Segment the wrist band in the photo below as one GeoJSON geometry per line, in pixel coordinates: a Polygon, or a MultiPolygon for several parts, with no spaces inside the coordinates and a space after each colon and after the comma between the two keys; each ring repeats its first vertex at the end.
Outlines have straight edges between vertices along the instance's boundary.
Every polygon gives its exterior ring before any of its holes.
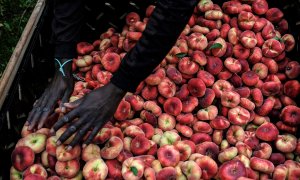
{"type": "Polygon", "coordinates": [[[65,75],[64,71],[63,66],[69,62],[73,61],[71,60],[73,59],[69,59],[62,64],[61,63],[56,57],[55,60],[58,64],[60,66],[59,69],[60,73],[61,72],[64,77],[65,75]]]}

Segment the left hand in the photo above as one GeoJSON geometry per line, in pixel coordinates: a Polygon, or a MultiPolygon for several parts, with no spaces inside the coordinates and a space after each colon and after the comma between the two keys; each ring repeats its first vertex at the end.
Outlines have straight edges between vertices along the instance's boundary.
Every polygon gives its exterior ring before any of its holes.
{"type": "Polygon", "coordinates": [[[120,89],[113,84],[110,83],[102,87],[91,92],[81,99],[78,100],[71,103],[65,103],[65,106],[73,110],[68,113],[56,122],[50,132],[53,133],[66,124],[69,123],[67,130],[60,136],[57,142],[58,145],[62,143],[68,139],[72,134],[76,133],[75,137],[69,145],[67,149],[70,149],[80,142],[88,131],[92,129],[90,134],[84,143],[86,145],[90,143],[101,128],[114,114],[119,104],[126,92],[120,89]],[[77,118],[79,120],[72,121],[77,118]]]}

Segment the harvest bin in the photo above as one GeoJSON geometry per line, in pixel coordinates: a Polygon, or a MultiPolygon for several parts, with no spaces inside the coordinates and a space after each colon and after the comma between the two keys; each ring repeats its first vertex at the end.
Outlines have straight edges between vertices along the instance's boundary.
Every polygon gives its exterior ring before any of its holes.
{"type": "MultiPolygon", "coordinates": [[[[52,5],[52,0],[38,0],[37,4],[15,50],[3,75],[0,82],[0,152],[1,156],[0,165],[1,174],[0,179],[9,179],[9,170],[11,166],[10,156],[16,142],[20,137],[20,132],[23,125],[35,99],[40,96],[50,80],[53,74],[54,69],[53,52],[53,48],[49,41],[51,33],[52,5]]],[[[113,27],[120,32],[125,22],[125,17],[128,12],[134,11],[138,13],[143,17],[147,6],[151,4],[155,4],[155,0],[134,0],[130,1],[116,0],[96,1],[86,0],[85,10],[87,17],[86,22],[82,32],[82,41],[92,42],[99,37],[102,32],[106,31],[108,27],[113,27]]],[[[289,23],[289,33],[294,35],[297,44],[294,50],[287,55],[289,57],[294,60],[299,60],[300,4],[300,0],[281,0],[279,1],[269,1],[269,7],[278,7],[284,12],[285,16],[289,23]]],[[[219,4],[225,1],[217,0],[212,1],[219,4]]],[[[300,137],[298,133],[296,137],[300,137]]]]}

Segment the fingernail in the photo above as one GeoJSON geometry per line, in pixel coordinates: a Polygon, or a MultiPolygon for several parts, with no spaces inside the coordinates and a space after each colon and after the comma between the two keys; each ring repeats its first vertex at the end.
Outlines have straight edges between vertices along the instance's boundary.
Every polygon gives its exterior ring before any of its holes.
{"type": "Polygon", "coordinates": [[[66,149],[66,151],[68,151],[72,149],[72,146],[67,146],[66,149]]]}
{"type": "Polygon", "coordinates": [[[51,129],[50,132],[51,135],[54,135],[55,132],[54,129],[51,129]]]}
{"type": "Polygon", "coordinates": [[[30,124],[29,123],[27,120],[25,123],[26,126],[30,124]]]}
{"type": "Polygon", "coordinates": [[[65,113],[66,112],[66,108],[64,107],[62,107],[61,110],[61,112],[65,113]]]}
{"type": "Polygon", "coordinates": [[[83,143],[82,148],[84,148],[88,145],[84,144],[83,143]]]}
{"type": "Polygon", "coordinates": [[[57,140],[59,141],[56,142],[57,146],[61,145],[61,141],[57,140]]]}

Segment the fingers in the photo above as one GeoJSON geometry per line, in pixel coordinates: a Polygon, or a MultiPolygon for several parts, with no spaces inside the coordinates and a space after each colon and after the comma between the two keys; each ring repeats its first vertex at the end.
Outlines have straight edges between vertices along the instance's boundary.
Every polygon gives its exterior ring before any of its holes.
{"type": "Polygon", "coordinates": [[[53,111],[53,108],[49,108],[47,107],[51,107],[54,105],[50,106],[48,105],[42,109],[43,113],[41,114],[39,123],[38,124],[38,129],[41,129],[45,123],[48,118],[49,114],[53,111]]]}
{"type": "Polygon", "coordinates": [[[60,136],[58,140],[58,144],[65,142],[67,139],[80,129],[80,128],[84,123],[86,121],[84,121],[86,118],[86,116],[83,117],[76,121],[70,124],[70,125],[64,133],[60,136]]]}
{"type": "Polygon", "coordinates": [[[60,108],[60,109],[62,113],[66,113],[66,106],[65,108],[64,103],[68,102],[69,100],[69,98],[72,92],[71,90],[66,90],[66,91],[63,96],[61,101],[60,108]]]}
{"type": "Polygon", "coordinates": [[[70,149],[72,148],[79,143],[84,136],[88,131],[91,125],[93,124],[90,123],[85,124],[79,131],[78,130],[72,142],[70,143],[68,148],[66,149],[70,149]]]}
{"type": "Polygon", "coordinates": [[[103,126],[101,125],[96,125],[98,126],[94,127],[92,131],[86,140],[83,144],[83,146],[85,146],[91,143],[91,142],[101,128],[103,126]]]}
{"type": "Polygon", "coordinates": [[[83,99],[82,97],[81,99],[79,99],[73,102],[68,103],[64,103],[64,106],[68,108],[73,109],[79,106],[81,103],[83,99]]]}
{"type": "Polygon", "coordinates": [[[73,110],[64,116],[55,123],[50,132],[50,133],[54,133],[56,131],[64,125],[69,122],[76,118],[78,115],[78,109],[75,109],[73,110]]]}

